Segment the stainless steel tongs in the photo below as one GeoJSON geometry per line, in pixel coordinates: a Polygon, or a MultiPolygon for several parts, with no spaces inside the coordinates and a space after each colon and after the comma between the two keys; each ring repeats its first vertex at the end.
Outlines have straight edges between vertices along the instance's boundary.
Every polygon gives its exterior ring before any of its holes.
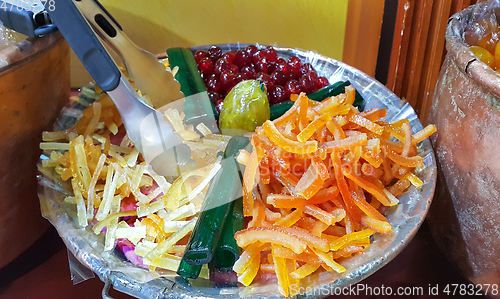
{"type": "MultiPolygon", "coordinates": [[[[185,171],[196,167],[196,163],[190,158],[191,154],[190,148],[182,142],[180,135],[174,132],[170,124],[164,120],[163,115],[145,103],[119,69],[101,43],[88,23],[72,0],[54,0],[53,11],[48,12],[52,20],[99,86],[108,93],[119,111],[130,139],[148,162],[158,174],[174,177],[185,171]]],[[[113,28],[114,26],[109,22],[110,16],[95,12],[93,23],[97,24],[99,28],[113,28]]],[[[90,4],[94,0],[80,0],[79,2],[90,4]]],[[[164,84],[172,84],[173,77],[167,80],[164,84]]],[[[145,77],[148,74],[140,74],[145,77]]]]}

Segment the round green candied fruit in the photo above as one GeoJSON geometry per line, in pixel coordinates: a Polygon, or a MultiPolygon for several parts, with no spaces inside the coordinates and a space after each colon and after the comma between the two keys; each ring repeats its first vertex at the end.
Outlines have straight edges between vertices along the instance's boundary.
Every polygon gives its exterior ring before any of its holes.
{"type": "Polygon", "coordinates": [[[261,125],[270,118],[270,109],[265,86],[263,82],[255,80],[245,80],[237,84],[228,94],[224,100],[219,119],[219,128],[223,134],[234,136],[255,131],[256,127],[261,125]]]}

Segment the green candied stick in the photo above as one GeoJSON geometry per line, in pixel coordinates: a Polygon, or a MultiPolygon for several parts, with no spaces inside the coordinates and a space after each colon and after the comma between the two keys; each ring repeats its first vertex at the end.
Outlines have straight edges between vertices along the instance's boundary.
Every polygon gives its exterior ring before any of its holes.
{"type": "Polygon", "coordinates": [[[240,197],[233,202],[231,208],[230,213],[224,222],[223,228],[214,252],[214,257],[210,266],[212,266],[220,272],[231,272],[234,264],[241,253],[241,248],[238,246],[234,237],[235,233],[243,229],[244,227],[243,204],[242,197],[240,197]]]}
{"type": "Polygon", "coordinates": [[[166,51],[171,68],[178,67],[178,70],[174,78],[181,84],[181,90],[186,97],[184,105],[185,121],[187,125],[192,124],[196,127],[199,123],[204,123],[213,133],[217,133],[218,129],[215,121],[218,117],[217,111],[209,97],[204,83],[198,71],[198,69],[192,53],[189,49],[183,48],[170,48],[166,51]]]}
{"type": "Polygon", "coordinates": [[[186,250],[183,256],[183,261],[191,265],[200,265],[208,263],[212,260],[213,255],[224,221],[230,209],[230,204],[236,199],[242,188],[241,183],[240,176],[238,172],[238,164],[235,159],[240,149],[245,148],[249,143],[249,139],[241,136],[236,136],[231,139],[226,147],[224,155],[225,159],[222,160],[222,168],[217,174],[211,182],[195,227],[188,242],[186,250]]]}
{"type": "Polygon", "coordinates": [[[194,279],[198,278],[202,268],[202,265],[191,265],[187,263],[183,260],[181,260],[178,270],[177,269],[177,274],[186,279],[194,279]]]}
{"type": "Polygon", "coordinates": [[[280,117],[281,116],[293,106],[294,102],[293,102],[289,100],[276,104],[275,104],[270,107],[270,120],[274,120],[280,117]]]}
{"type": "MultiPolygon", "coordinates": [[[[350,85],[350,81],[341,81],[328,86],[308,95],[308,98],[317,101],[321,101],[329,97],[338,95],[345,92],[345,87],[350,85]]],[[[274,105],[270,107],[270,111],[271,115],[270,119],[273,120],[278,118],[282,115],[292,107],[294,102],[290,101],[285,101],[274,105]]],[[[353,105],[363,112],[365,106],[365,102],[357,90],[356,92],[355,100],[353,105]]]]}
{"type": "MultiPolygon", "coordinates": [[[[309,99],[315,100],[317,101],[321,101],[329,97],[335,96],[345,92],[345,87],[346,87],[352,84],[348,81],[343,82],[341,81],[328,86],[321,89],[313,93],[308,95],[309,99]]],[[[356,89],[355,101],[353,105],[363,112],[365,104],[364,100],[356,89]]]]}

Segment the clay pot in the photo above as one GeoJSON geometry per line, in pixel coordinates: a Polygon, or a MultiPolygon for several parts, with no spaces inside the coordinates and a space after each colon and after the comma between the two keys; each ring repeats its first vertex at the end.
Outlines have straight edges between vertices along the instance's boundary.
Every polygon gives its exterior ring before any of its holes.
{"type": "Polygon", "coordinates": [[[23,41],[0,52],[0,216],[0,268],[9,263],[38,239],[49,228],[49,222],[42,218],[37,195],[37,164],[40,154],[39,145],[42,131],[51,129],[60,110],[67,101],[70,89],[69,72],[69,47],[60,34],[56,33],[42,38],[23,41]]]}
{"type": "Polygon", "coordinates": [[[462,38],[465,27],[474,15],[473,10],[478,8],[472,7],[453,16],[449,22],[446,38],[447,54],[437,83],[432,106],[430,110],[429,121],[437,126],[438,132],[430,138],[436,153],[438,164],[438,181],[433,203],[428,214],[428,221],[432,233],[440,247],[466,277],[476,284],[500,284],[500,74],[496,72],[477,59],[462,38]]]}

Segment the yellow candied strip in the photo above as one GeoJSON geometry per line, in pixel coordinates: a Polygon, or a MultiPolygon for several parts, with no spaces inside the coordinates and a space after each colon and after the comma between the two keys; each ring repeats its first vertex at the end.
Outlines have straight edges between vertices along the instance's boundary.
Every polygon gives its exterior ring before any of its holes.
{"type": "Polygon", "coordinates": [[[311,274],[317,270],[321,265],[322,264],[307,264],[307,263],[302,266],[294,271],[290,273],[290,276],[295,279],[301,279],[311,274]]]}
{"type": "Polygon", "coordinates": [[[348,244],[349,244],[354,241],[362,240],[370,236],[376,232],[370,229],[366,229],[364,230],[347,234],[339,238],[330,244],[331,248],[331,250],[336,251],[348,244]]]}
{"type": "Polygon", "coordinates": [[[296,209],[296,210],[287,215],[276,222],[275,225],[283,226],[286,227],[290,227],[303,217],[303,215],[302,210],[298,209],[296,209]]]}
{"type": "Polygon", "coordinates": [[[265,133],[273,143],[280,147],[284,150],[290,152],[298,154],[306,154],[316,152],[318,148],[318,144],[317,141],[312,141],[300,142],[291,140],[283,136],[277,129],[271,121],[268,120],[264,123],[263,128],[265,133]]]}
{"type": "Polygon", "coordinates": [[[318,118],[312,122],[297,135],[297,137],[298,141],[303,142],[307,141],[314,133],[316,131],[321,128],[328,122],[332,119],[331,114],[327,113],[318,118]]]}
{"type": "Polygon", "coordinates": [[[341,265],[333,260],[332,255],[333,257],[333,253],[326,253],[316,250],[312,249],[313,251],[318,257],[320,259],[328,266],[338,273],[342,273],[343,272],[347,270],[341,265]]]}
{"type": "Polygon", "coordinates": [[[406,177],[415,187],[419,187],[423,185],[423,183],[417,176],[410,172],[410,173],[407,174],[406,177]]]}
{"type": "Polygon", "coordinates": [[[273,244],[272,248],[273,254],[273,261],[275,268],[276,275],[278,280],[278,285],[280,293],[285,297],[288,297],[289,293],[290,283],[290,278],[287,269],[285,259],[276,255],[275,250],[280,247],[273,244]]]}
{"type": "Polygon", "coordinates": [[[252,283],[253,280],[256,276],[259,270],[260,266],[260,252],[257,253],[259,254],[253,254],[251,257],[250,261],[244,271],[239,275],[238,276],[238,281],[243,284],[243,285],[248,286],[252,283]]]}

